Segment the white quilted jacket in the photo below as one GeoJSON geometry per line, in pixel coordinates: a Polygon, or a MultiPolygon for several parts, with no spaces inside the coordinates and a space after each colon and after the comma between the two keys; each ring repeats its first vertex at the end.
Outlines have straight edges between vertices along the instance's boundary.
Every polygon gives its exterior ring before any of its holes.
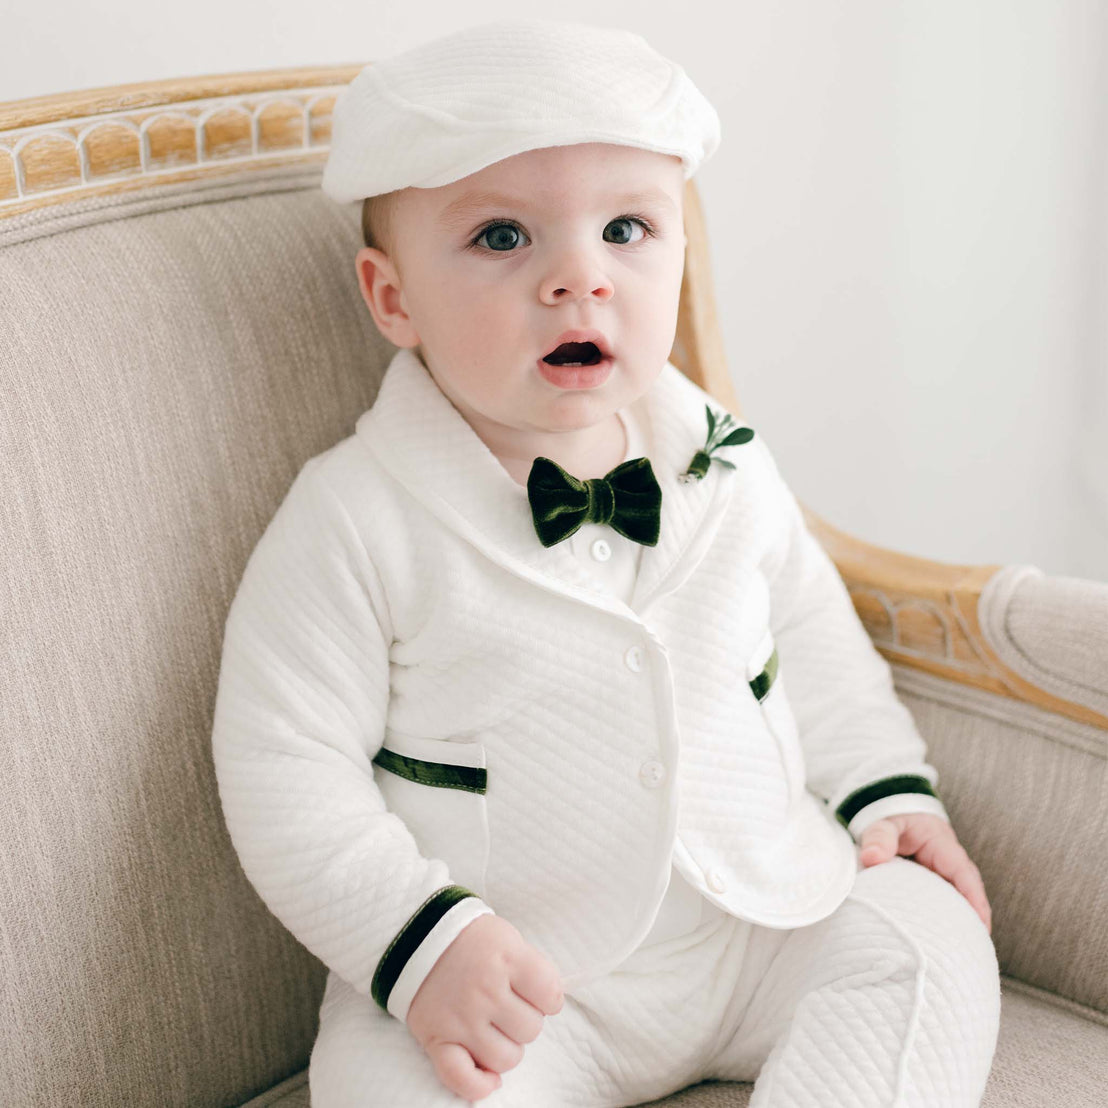
{"type": "Polygon", "coordinates": [[[677,481],[708,434],[704,405],[717,403],[669,363],[634,413],[653,429],[651,461],[663,494],[659,543],[645,549],[630,604],[594,587],[566,542],[544,548],[535,533],[526,494],[448,401],[412,351],[401,349],[387,369],[375,405],[357,420],[355,433],[305,464],[250,558],[227,619],[213,734],[214,759],[225,819],[246,874],[276,917],[332,970],[366,995],[385,956],[402,965],[422,933],[411,925],[437,891],[457,884],[510,921],[560,968],[566,990],[617,965],[650,931],[672,864],[705,896],[735,916],[780,929],[808,925],[835,910],[851,888],[858,865],[853,836],[882,815],[912,811],[944,813],[924,745],[830,560],[809,532],[761,437],[717,452],[737,468],[713,464],[700,482],[677,481]]]}

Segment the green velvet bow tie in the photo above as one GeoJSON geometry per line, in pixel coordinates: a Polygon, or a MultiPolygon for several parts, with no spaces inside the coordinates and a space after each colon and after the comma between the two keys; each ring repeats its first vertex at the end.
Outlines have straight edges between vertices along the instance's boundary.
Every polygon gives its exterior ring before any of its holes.
{"type": "Polygon", "coordinates": [[[544,546],[549,547],[572,535],[585,522],[607,524],[627,538],[647,546],[656,546],[659,535],[662,493],[647,457],[626,460],[602,477],[583,481],[571,475],[551,459],[538,457],[534,460],[527,482],[528,496],[536,532],[544,546]]]}

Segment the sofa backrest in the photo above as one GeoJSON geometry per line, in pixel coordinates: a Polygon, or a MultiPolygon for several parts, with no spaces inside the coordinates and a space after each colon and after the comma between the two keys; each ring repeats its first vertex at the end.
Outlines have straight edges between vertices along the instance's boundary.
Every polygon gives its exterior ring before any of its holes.
{"type": "Polygon", "coordinates": [[[392,349],[379,335],[358,293],[352,258],[361,241],[358,213],[332,204],[318,189],[318,172],[298,172],[91,206],[59,229],[48,219],[0,228],[0,634],[4,799],[0,806],[0,982],[0,1101],[9,1105],[224,1105],[239,1102],[307,1064],[326,971],[269,913],[247,882],[223,825],[209,749],[224,620],[247,557],[304,461],[352,432],[355,418],[370,405],[392,349]]]}

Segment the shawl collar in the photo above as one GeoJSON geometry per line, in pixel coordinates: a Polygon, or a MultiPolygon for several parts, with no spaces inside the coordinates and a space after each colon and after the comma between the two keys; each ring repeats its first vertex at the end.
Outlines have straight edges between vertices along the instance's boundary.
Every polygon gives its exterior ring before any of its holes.
{"type": "MultiPolygon", "coordinates": [[[[446,525],[499,564],[545,588],[637,621],[647,606],[682,584],[706,551],[743,467],[733,471],[714,464],[702,480],[685,484],[677,479],[706,439],[705,393],[668,361],[650,391],[633,404],[635,415],[647,422],[653,443],[649,456],[662,493],[659,543],[644,549],[630,604],[594,588],[567,541],[544,548],[535,532],[526,489],[514,480],[436,384],[420,358],[409,348],[399,348],[387,368],[374,403],[357,421],[356,434],[388,472],[411,494],[446,525]]],[[[728,449],[722,455],[738,463],[741,457],[728,449]]]]}

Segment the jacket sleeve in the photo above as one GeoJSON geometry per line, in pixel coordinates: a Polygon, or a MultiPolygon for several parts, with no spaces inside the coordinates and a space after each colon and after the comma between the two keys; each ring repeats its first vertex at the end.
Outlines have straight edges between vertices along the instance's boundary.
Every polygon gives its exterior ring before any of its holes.
{"type": "Polygon", "coordinates": [[[303,467],[250,557],[227,617],[212,732],[213,758],[224,819],[244,872],[269,909],[294,936],[325,965],[402,1021],[419,985],[448,943],[476,916],[493,910],[468,890],[453,884],[444,861],[423,857],[405,823],[387,809],[374,779],[372,761],[383,743],[389,694],[390,616],[380,580],[346,512],[314,457],[303,467]]]}
{"type": "Polygon", "coordinates": [[[807,528],[797,500],[780,475],[768,449],[762,444],[780,514],[778,540],[762,564],[770,589],[771,631],[777,651],[778,672],[784,676],[787,697],[797,722],[809,790],[824,800],[857,842],[870,824],[889,815],[923,812],[950,819],[937,793],[938,771],[926,761],[926,746],[910,713],[896,695],[889,665],[874,647],[855,610],[848,591],[832,560],[807,528]]]}

